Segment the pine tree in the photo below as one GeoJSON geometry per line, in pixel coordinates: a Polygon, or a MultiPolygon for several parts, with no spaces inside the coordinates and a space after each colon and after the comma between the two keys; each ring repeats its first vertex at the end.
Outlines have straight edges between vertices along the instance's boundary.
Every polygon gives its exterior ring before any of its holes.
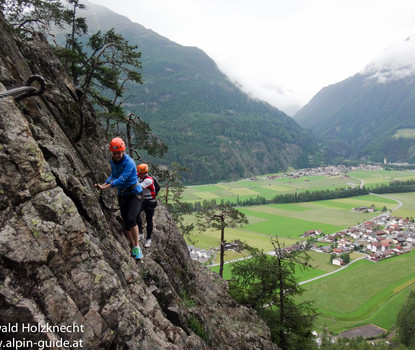
{"type": "Polygon", "coordinates": [[[275,255],[271,256],[261,252],[253,252],[253,257],[233,264],[229,292],[237,301],[255,308],[269,326],[275,343],[284,350],[291,349],[306,349],[313,345],[312,325],[317,313],[311,302],[296,303],[295,298],[303,293],[303,289],[299,284],[295,276],[295,269],[301,267],[308,268],[310,258],[305,250],[289,253],[280,246],[279,241],[273,241],[275,255]]]}
{"type": "Polygon", "coordinates": [[[202,210],[201,210],[195,215],[198,219],[198,227],[203,230],[210,228],[218,229],[221,233],[220,244],[220,264],[219,275],[223,278],[223,272],[225,248],[226,243],[225,238],[225,228],[229,227],[234,228],[248,223],[246,216],[235,208],[228,204],[221,204],[217,205],[214,201],[209,204],[206,200],[206,205],[204,205],[202,210]]]}
{"type": "Polygon", "coordinates": [[[415,349],[415,292],[413,289],[409,296],[407,302],[403,306],[398,315],[397,320],[397,331],[400,342],[406,346],[411,349],[415,349]]]}

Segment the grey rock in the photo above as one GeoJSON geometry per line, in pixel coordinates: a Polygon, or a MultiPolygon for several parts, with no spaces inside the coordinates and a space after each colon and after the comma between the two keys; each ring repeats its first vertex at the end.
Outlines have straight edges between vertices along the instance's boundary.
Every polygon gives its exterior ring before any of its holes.
{"type": "MultiPolygon", "coordinates": [[[[100,349],[277,349],[272,342],[269,330],[253,310],[236,304],[227,293],[227,283],[216,274],[191,259],[185,242],[165,207],[160,203],[156,210],[154,229],[151,248],[146,250],[144,260],[138,264],[131,258],[129,244],[123,233],[119,212],[111,213],[106,210],[92,184],[103,182],[110,172],[108,142],[91,108],[81,112],[72,83],[42,36],[34,37],[30,42],[22,42],[13,35],[4,19],[0,17],[0,91],[23,85],[31,74],[40,74],[47,80],[47,90],[43,96],[30,97],[17,102],[11,97],[0,98],[0,325],[18,325],[18,331],[2,332],[2,340],[23,339],[27,341],[66,340],[83,348],[100,349]],[[84,113],[85,129],[80,142],[73,141],[80,127],[79,113],[84,113]],[[23,326],[28,324],[46,328],[29,333],[23,326]]],[[[103,202],[111,206],[117,205],[115,192],[106,192],[103,202]]]]}

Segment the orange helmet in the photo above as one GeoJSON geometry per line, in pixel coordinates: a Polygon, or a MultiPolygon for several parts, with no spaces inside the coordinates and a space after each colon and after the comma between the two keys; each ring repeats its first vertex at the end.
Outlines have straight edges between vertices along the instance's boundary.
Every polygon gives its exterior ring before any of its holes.
{"type": "Polygon", "coordinates": [[[114,137],[110,143],[109,150],[112,152],[125,151],[125,144],[123,140],[119,137],[114,137]]]}
{"type": "Polygon", "coordinates": [[[137,172],[140,173],[147,173],[148,171],[148,165],[143,163],[141,165],[140,163],[137,167],[137,172]]]}

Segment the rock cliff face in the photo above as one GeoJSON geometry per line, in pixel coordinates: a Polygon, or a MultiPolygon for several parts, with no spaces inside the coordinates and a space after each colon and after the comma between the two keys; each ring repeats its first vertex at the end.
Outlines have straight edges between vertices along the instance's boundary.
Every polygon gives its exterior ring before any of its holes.
{"type": "MultiPolygon", "coordinates": [[[[41,96],[28,97],[17,102],[11,97],[0,97],[0,342],[18,342],[29,349],[45,345],[54,348],[121,349],[273,349],[268,328],[251,310],[234,303],[227,293],[226,283],[215,274],[190,259],[185,242],[163,206],[159,205],[156,210],[152,247],[144,252],[145,259],[137,264],[130,256],[129,244],[123,234],[119,212],[109,213],[92,185],[97,182],[103,182],[110,172],[108,142],[95,117],[93,110],[80,111],[75,90],[59,62],[53,55],[44,39],[36,38],[24,43],[13,36],[4,19],[0,17],[0,92],[24,85],[28,77],[34,74],[44,76],[48,90],[41,96]],[[83,136],[79,142],[74,142],[80,126],[81,112],[84,118],[83,136]]],[[[116,206],[115,197],[106,193],[105,204],[116,206]]]]}

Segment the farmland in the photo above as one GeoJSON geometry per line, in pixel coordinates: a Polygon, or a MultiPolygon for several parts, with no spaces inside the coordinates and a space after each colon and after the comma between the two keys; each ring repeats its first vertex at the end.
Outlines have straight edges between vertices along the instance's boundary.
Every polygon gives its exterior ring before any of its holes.
{"type": "Polygon", "coordinates": [[[356,169],[347,173],[343,173],[336,176],[320,174],[312,176],[294,176],[286,174],[271,174],[259,176],[252,180],[248,179],[235,182],[204,185],[198,186],[190,186],[186,188],[183,194],[183,201],[189,202],[193,203],[197,201],[210,200],[214,199],[218,201],[222,200],[237,203],[238,199],[241,201],[260,196],[270,199],[277,195],[298,192],[321,190],[333,190],[337,188],[341,188],[359,186],[363,183],[365,186],[372,187],[383,184],[387,184],[395,180],[399,180],[403,181],[411,179],[415,179],[415,171],[411,170],[397,171],[356,169]]]}
{"type": "MultiPolygon", "coordinates": [[[[344,270],[329,276],[303,285],[306,290],[303,298],[316,300],[316,306],[321,314],[316,323],[317,328],[327,325],[332,332],[337,332],[363,324],[372,323],[389,330],[395,322],[397,313],[406,299],[410,289],[415,286],[415,270],[406,268],[408,266],[415,266],[415,251],[407,254],[375,264],[365,260],[357,262],[344,270]]],[[[415,217],[415,193],[394,193],[385,195],[390,198],[371,195],[312,202],[276,204],[257,206],[241,207],[237,208],[248,216],[249,223],[241,228],[226,229],[225,238],[228,242],[238,239],[264,251],[273,250],[271,239],[277,237],[282,245],[289,246],[304,239],[301,235],[308,230],[320,230],[326,234],[334,233],[366,221],[379,214],[383,207],[390,211],[398,206],[398,201],[404,203],[402,207],[393,212],[394,216],[415,217]],[[351,208],[375,205],[377,213],[356,213],[351,208]]],[[[356,170],[345,175],[333,176],[306,176],[298,178],[284,177],[269,179],[270,175],[261,177],[254,181],[247,180],[231,183],[191,187],[186,189],[183,197],[191,202],[215,199],[236,202],[245,198],[260,196],[271,199],[276,194],[304,191],[323,190],[362,184],[372,187],[398,179],[402,181],[415,178],[415,171],[356,170]]],[[[330,264],[328,254],[310,252],[314,269],[297,273],[298,281],[304,281],[337,269],[338,267],[330,264]]],[[[212,230],[201,233],[194,232],[197,247],[212,251],[219,246],[219,232],[212,230]]],[[[234,252],[227,252],[224,260],[228,261],[240,258],[241,254],[234,252]]],[[[225,265],[224,278],[231,278],[230,265],[225,265]]]]}
{"type": "MultiPolygon", "coordinates": [[[[243,207],[238,209],[247,215],[249,223],[241,228],[226,230],[226,240],[231,241],[238,239],[248,242],[252,246],[259,249],[268,250],[272,250],[271,237],[278,237],[279,242],[288,246],[302,240],[301,236],[306,230],[320,229],[327,234],[335,233],[343,229],[365,221],[373,217],[372,213],[358,213],[350,211],[354,207],[365,205],[369,206],[374,203],[380,208],[384,206],[392,208],[398,205],[395,201],[373,196],[356,197],[327,201],[321,201],[302,203],[267,205],[263,206],[243,207]]],[[[209,230],[196,236],[198,242],[197,246],[204,249],[208,249],[219,246],[220,242],[220,237],[217,231],[209,230]]]]}
{"type": "Polygon", "coordinates": [[[305,300],[315,300],[315,305],[320,313],[315,327],[321,330],[326,323],[332,331],[339,332],[359,325],[372,323],[385,329],[389,329],[394,325],[397,314],[411,289],[415,289],[415,251],[374,264],[366,260],[362,260],[352,265],[341,272],[303,285],[306,291],[302,297],[305,300]]]}

